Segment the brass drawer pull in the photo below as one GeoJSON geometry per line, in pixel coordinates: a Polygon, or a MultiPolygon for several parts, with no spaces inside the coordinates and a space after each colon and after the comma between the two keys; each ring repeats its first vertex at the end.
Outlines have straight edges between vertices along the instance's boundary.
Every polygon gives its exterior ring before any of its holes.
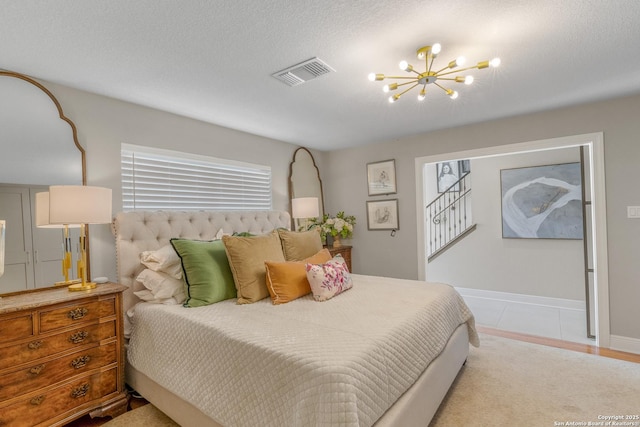
{"type": "Polygon", "coordinates": [[[69,337],[69,341],[75,344],[81,343],[83,341],[88,337],[89,333],[88,331],[80,331],[73,334],[69,337]]]}
{"type": "Polygon", "coordinates": [[[71,397],[76,398],[84,397],[87,393],[89,390],[89,385],[88,383],[78,387],[74,388],[71,393],[71,397]]]}
{"type": "Polygon", "coordinates": [[[35,397],[30,400],[31,405],[32,405],[36,406],[41,404],[45,399],[45,397],[44,395],[40,395],[35,397]]]}
{"type": "Polygon", "coordinates": [[[74,369],[78,369],[82,368],[88,364],[91,359],[92,358],[88,355],[84,355],[84,356],[79,357],[71,361],[71,365],[74,369]]]}
{"type": "Polygon", "coordinates": [[[29,373],[34,376],[36,376],[40,374],[44,369],[45,368],[45,364],[40,364],[29,369],[29,373]]]}
{"type": "Polygon", "coordinates": [[[42,341],[33,341],[28,344],[28,348],[32,350],[36,350],[42,347],[42,341]]]}
{"type": "Polygon", "coordinates": [[[84,307],[80,307],[73,310],[69,311],[67,316],[71,319],[73,320],[77,320],[81,319],[88,313],[88,309],[84,307]]]}

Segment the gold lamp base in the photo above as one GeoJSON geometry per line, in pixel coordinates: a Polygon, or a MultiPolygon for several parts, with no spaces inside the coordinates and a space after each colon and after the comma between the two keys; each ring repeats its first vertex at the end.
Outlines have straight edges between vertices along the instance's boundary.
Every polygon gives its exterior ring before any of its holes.
{"type": "Polygon", "coordinates": [[[83,284],[82,282],[74,284],[68,286],[68,290],[73,292],[82,291],[86,291],[94,289],[97,287],[96,283],[92,282],[87,282],[83,284]]]}
{"type": "Polygon", "coordinates": [[[55,281],[54,286],[58,287],[59,286],[67,286],[80,283],[83,281],[80,279],[74,279],[72,280],[62,281],[56,282],[55,281]]]}

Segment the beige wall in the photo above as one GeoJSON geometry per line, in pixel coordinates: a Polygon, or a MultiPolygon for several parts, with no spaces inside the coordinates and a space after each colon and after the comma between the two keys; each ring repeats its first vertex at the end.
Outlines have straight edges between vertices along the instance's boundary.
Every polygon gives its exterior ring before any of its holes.
{"type": "Polygon", "coordinates": [[[415,159],[419,157],[581,134],[604,132],[607,208],[611,334],[640,340],[640,326],[635,315],[640,298],[640,263],[637,259],[640,249],[640,220],[626,219],[626,205],[640,205],[640,186],[636,185],[632,172],[637,169],[640,159],[640,121],[637,116],[640,109],[640,95],[628,97],[539,113],[525,115],[407,137],[375,145],[329,152],[324,170],[327,212],[342,210],[357,216],[358,222],[352,242],[354,272],[359,273],[417,279],[418,275],[416,207],[415,159]],[[399,199],[400,229],[394,238],[387,232],[366,230],[365,201],[384,198],[367,196],[366,163],[396,158],[398,193],[389,197],[399,199]]]}
{"type": "MultiPolygon", "coordinates": [[[[297,146],[213,125],[164,112],[46,82],[43,82],[61,103],[67,117],[73,120],[78,130],[78,141],[86,149],[88,185],[106,186],[113,190],[113,212],[121,211],[120,154],[120,143],[126,143],[168,149],[272,166],[273,209],[289,210],[288,182],[289,164],[297,146]]],[[[90,227],[91,237],[91,271],[93,277],[106,276],[114,280],[116,275],[115,245],[109,226],[103,225],[94,225],[90,227]]],[[[314,153],[317,162],[322,171],[322,153],[314,153]]]]}

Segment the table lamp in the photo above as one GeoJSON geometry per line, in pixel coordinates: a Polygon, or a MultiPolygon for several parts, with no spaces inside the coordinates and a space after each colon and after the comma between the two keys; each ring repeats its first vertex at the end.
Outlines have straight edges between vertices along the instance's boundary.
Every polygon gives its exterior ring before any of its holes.
{"type": "Polygon", "coordinates": [[[78,272],[81,282],[67,287],[71,291],[84,291],[96,288],[96,283],[87,281],[87,274],[86,267],[87,263],[86,228],[89,224],[99,224],[110,223],[112,219],[112,190],[107,188],[90,186],[49,186],[49,223],[61,225],[68,224],[80,224],[80,258],[78,262],[78,272]]]}
{"type": "Polygon", "coordinates": [[[63,244],[62,273],[64,280],[53,283],[56,286],[69,285],[77,283],[81,283],[81,279],[69,279],[69,271],[72,265],[72,246],[69,234],[69,228],[79,228],[81,224],[51,224],[49,216],[49,192],[40,192],[35,194],[36,224],[38,228],[63,228],[63,244]]]}
{"type": "Polygon", "coordinates": [[[319,213],[319,206],[317,197],[303,197],[292,199],[292,214],[293,218],[298,219],[304,219],[304,230],[308,230],[308,222],[309,218],[313,218],[318,217],[319,213]]]}

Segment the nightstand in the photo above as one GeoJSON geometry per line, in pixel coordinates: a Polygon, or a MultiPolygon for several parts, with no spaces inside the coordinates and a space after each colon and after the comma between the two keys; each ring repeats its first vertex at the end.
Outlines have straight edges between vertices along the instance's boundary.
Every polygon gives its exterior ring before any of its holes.
{"type": "Polygon", "coordinates": [[[60,426],[86,414],[93,416],[116,416],[126,412],[127,396],[124,386],[124,353],[122,293],[127,287],[114,283],[106,283],[89,292],[69,292],[66,287],[49,288],[6,295],[0,300],[0,426],[21,426],[25,425],[60,426]]]}
{"type": "Polygon", "coordinates": [[[352,246],[346,245],[338,247],[325,246],[329,251],[332,257],[339,254],[345,259],[349,272],[353,272],[352,269],[352,261],[351,254],[352,246]]]}

